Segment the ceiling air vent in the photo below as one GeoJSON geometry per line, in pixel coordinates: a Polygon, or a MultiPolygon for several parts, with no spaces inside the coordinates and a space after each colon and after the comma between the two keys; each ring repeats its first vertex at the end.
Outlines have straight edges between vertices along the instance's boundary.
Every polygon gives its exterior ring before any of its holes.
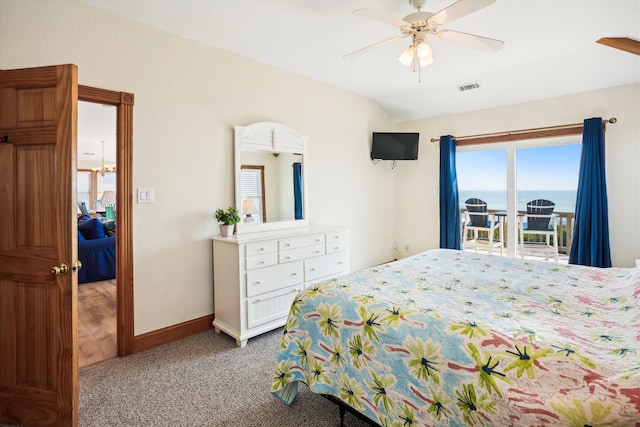
{"type": "Polygon", "coordinates": [[[461,92],[462,92],[479,88],[480,87],[479,83],[475,82],[471,83],[460,85],[458,87],[461,92]]]}

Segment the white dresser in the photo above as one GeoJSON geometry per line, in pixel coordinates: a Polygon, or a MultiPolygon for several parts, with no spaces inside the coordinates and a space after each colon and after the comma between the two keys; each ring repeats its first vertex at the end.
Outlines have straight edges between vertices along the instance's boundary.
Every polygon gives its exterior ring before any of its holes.
{"type": "Polygon", "coordinates": [[[297,293],[304,288],[322,280],[348,273],[350,269],[349,229],[345,227],[326,227],[311,226],[302,228],[236,235],[230,238],[213,237],[214,299],[214,327],[217,333],[222,331],[235,338],[238,345],[244,348],[248,339],[284,325],[292,302],[297,293]]]}

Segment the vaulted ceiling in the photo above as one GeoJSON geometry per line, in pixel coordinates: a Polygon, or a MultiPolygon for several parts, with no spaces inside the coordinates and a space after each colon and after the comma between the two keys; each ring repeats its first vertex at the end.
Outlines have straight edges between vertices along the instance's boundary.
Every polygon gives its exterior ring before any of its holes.
{"type": "MultiPolygon", "coordinates": [[[[502,0],[446,24],[439,28],[475,34],[504,41],[504,48],[495,54],[431,37],[426,38],[433,51],[434,63],[415,72],[398,61],[398,56],[409,44],[408,39],[386,44],[353,59],[345,60],[343,56],[353,51],[400,34],[398,28],[351,12],[366,8],[383,15],[400,19],[416,10],[405,0],[139,0],[135,1],[81,0],[85,3],[138,22],[318,80],[374,99],[398,122],[530,101],[632,83],[640,81],[640,56],[596,43],[600,37],[627,37],[640,40],[640,0],[502,0]],[[460,91],[458,86],[477,82],[477,90],[460,91]]],[[[453,0],[427,0],[423,11],[436,12],[452,4],[453,0]]]]}

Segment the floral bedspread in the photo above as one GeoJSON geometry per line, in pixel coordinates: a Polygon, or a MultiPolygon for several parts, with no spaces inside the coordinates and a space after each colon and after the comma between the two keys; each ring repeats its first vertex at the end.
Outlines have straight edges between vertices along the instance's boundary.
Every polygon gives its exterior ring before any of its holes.
{"type": "Polygon", "coordinates": [[[640,426],[640,268],[617,268],[603,269],[562,265],[449,250],[432,250],[409,258],[326,281],[301,292],[294,301],[284,331],[274,373],[272,392],[287,404],[295,398],[299,381],[307,384],[313,392],[333,395],[382,426],[640,426]]]}

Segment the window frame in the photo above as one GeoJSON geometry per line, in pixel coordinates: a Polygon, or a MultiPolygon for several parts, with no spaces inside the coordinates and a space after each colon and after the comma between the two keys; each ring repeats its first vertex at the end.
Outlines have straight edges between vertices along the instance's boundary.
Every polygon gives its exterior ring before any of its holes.
{"type": "Polygon", "coordinates": [[[260,189],[260,212],[263,224],[266,222],[266,206],[265,183],[265,167],[262,165],[252,165],[242,164],[240,174],[241,181],[240,185],[242,185],[242,173],[246,170],[254,170],[259,171],[260,189]]]}

